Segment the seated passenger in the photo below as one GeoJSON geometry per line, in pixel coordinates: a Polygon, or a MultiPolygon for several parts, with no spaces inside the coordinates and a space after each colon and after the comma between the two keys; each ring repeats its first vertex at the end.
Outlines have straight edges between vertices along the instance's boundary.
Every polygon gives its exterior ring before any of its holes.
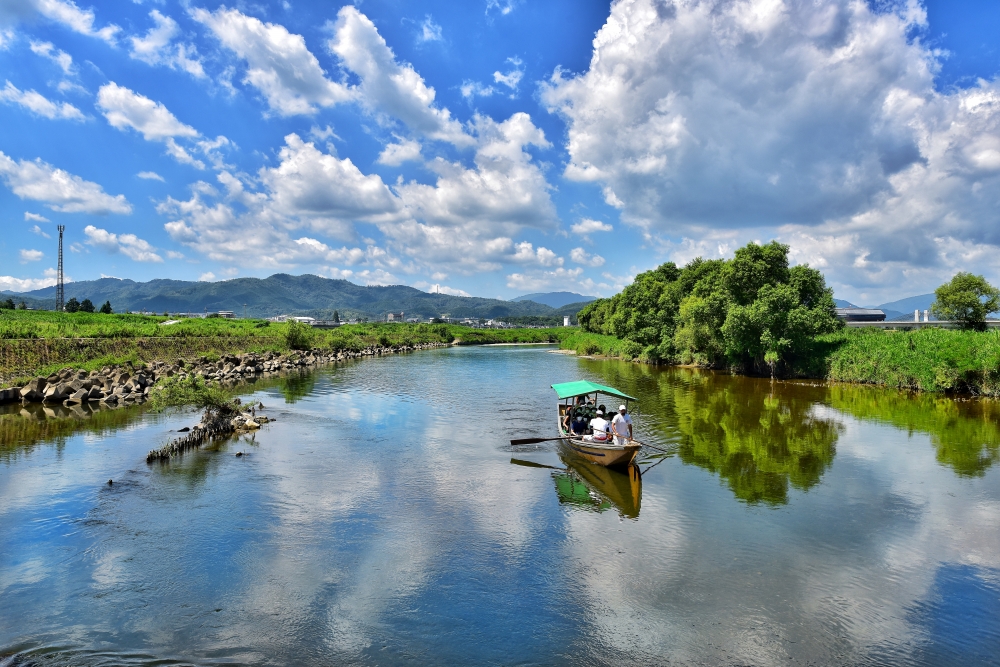
{"type": "Polygon", "coordinates": [[[595,418],[591,420],[590,427],[592,430],[592,435],[586,436],[586,440],[597,442],[606,442],[610,440],[611,428],[610,422],[605,419],[603,410],[598,409],[595,418]]]}

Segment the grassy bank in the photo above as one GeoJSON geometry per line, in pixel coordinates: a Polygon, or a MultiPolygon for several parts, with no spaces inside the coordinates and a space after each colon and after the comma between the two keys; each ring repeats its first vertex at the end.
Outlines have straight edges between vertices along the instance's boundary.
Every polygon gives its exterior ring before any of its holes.
{"type": "Polygon", "coordinates": [[[272,323],[262,320],[186,319],[176,323],[164,325],[168,318],[136,315],[112,315],[0,310],[0,384],[6,386],[37,375],[45,375],[67,366],[89,370],[131,362],[135,364],[184,357],[271,351],[286,352],[291,349],[314,348],[337,351],[359,351],[367,348],[435,343],[464,344],[560,342],[571,330],[562,328],[490,330],[443,324],[359,324],[324,330],[286,323],[272,323]]]}
{"type": "MultiPolygon", "coordinates": [[[[938,329],[924,329],[913,331],[896,331],[876,329],[845,329],[839,332],[817,337],[811,347],[811,355],[791,373],[797,376],[932,392],[963,392],[1000,397],[1000,331],[979,332],[938,329]]],[[[560,343],[562,347],[583,354],[646,362],[640,345],[608,336],[575,330],[560,343]]]]}

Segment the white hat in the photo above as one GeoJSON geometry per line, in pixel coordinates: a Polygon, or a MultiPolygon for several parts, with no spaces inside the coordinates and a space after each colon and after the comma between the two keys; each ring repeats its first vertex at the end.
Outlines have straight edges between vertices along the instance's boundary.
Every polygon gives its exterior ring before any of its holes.
{"type": "Polygon", "coordinates": [[[627,409],[625,405],[620,405],[618,409],[619,411],[623,411],[627,409]]]}
{"type": "Polygon", "coordinates": [[[602,415],[605,413],[601,410],[597,410],[596,413],[598,415],[602,415]]]}

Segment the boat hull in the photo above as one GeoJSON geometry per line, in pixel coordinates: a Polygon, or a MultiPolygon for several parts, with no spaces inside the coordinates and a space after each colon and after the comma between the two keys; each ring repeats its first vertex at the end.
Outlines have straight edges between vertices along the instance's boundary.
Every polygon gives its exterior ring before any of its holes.
{"type": "Polygon", "coordinates": [[[578,438],[569,438],[563,441],[567,449],[590,462],[607,467],[623,468],[632,464],[641,448],[639,444],[628,444],[621,446],[610,443],[596,443],[578,438]]]}

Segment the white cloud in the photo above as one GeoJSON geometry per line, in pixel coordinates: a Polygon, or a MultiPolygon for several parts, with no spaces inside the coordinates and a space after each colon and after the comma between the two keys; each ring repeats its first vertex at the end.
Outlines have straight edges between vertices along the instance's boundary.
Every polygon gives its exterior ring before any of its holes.
{"type": "Polygon", "coordinates": [[[579,279],[583,272],[582,268],[568,269],[560,267],[554,270],[527,274],[523,273],[514,273],[507,276],[507,286],[513,289],[530,292],[559,287],[570,289],[578,289],[579,279]]]}
{"type": "Polygon", "coordinates": [[[460,87],[460,91],[463,97],[470,101],[477,97],[488,97],[493,95],[497,91],[491,86],[487,86],[478,82],[465,80],[460,87]]]}
{"type": "Polygon", "coordinates": [[[435,23],[430,15],[427,15],[424,20],[420,25],[421,30],[418,36],[418,42],[422,42],[443,41],[442,28],[439,24],[435,23]]]}
{"type": "Polygon", "coordinates": [[[486,14],[489,15],[491,11],[496,11],[502,15],[507,15],[513,11],[520,2],[520,0],[486,0],[486,14]]]}
{"type": "Polygon", "coordinates": [[[70,76],[74,74],[74,70],[72,57],[68,53],[56,48],[49,42],[42,42],[31,40],[30,45],[31,51],[40,56],[47,58],[59,66],[65,75],[70,76]]]}
{"type": "MultiPolygon", "coordinates": [[[[56,284],[55,271],[51,269],[45,271],[45,278],[34,279],[30,278],[21,279],[10,276],[0,276],[0,290],[6,290],[16,292],[27,292],[51,286],[56,284]]],[[[65,282],[71,282],[67,278],[65,282]]]]}
{"type": "Polygon", "coordinates": [[[598,267],[604,265],[605,260],[601,255],[587,253],[583,248],[578,247],[571,250],[570,259],[577,264],[598,267]]]}
{"type": "Polygon", "coordinates": [[[430,284],[419,282],[412,286],[422,289],[426,288],[427,293],[440,294],[445,294],[447,295],[468,297],[472,295],[464,290],[453,288],[446,285],[436,284],[430,284]]]}
{"type": "Polygon", "coordinates": [[[795,240],[850,237],[851,255],[866,255],[867,266],[831,262],[827,278],[842,285],[911,285],[913,290],[930,288],[950,271],[945,250],[951,244],[985,244],[1000,253],[1000,81],[981,81],[969,89],[934,90],[938,56],[911,34],[926,25],[923,9],[916,2],[893,4],[890,11],[872,11],[873,3],[828,1],[788,4],[762,0],[722,3],[707,0],[668,4],[651,0],[623,0],[612,5],[610,18],[596,36],[590,68],[583,75],[568,77],[558,70],[541,94],[545,103],[567,119],[569,161],[565,177],[599,184],[608,203],[622,209],[622,219],[655,236],[685,237],[696,243],[708,233],[725,229],[795,240]],[[926,276],[927,282],[915,283],[904,277],[915,271],[926,276]]]}
{"type": "Polygon", "coordinates": [[[20,160],[17,163],[0,151],[0,174],[9,188],[20,198],[43,202],[53,210],[66,213],[117,214],[129,214],[133,210],[123,194],[114,196],[106,194],[98,184],[84,180],[38,159],[31,161],[20,160]]]}
{"type": "Polygon", "coordinates": [[[494,81],[505,86],[510,89],[515,93],[524,74],[524,69],[521,67],[523,63],[517,56],[506,59],[511,66],[510,70],[505,73],[498,71],[494,71],[494,81]]]}
{"type": "Polygon", "coordinates": [[[50,220],[41,215],[26,211],[24,214],[25,221],[46,222],[50,222],[50,220]]]}
{"type": "Polygon", "coordinates": [[[35,234],[47,239],[51,238],[50,235],[43,230],[37,225],[34,225],[30,231],[35,234]]]}
{"type": "Polygon", "coordinates": [[[204,163],[191,155],[185,147],[178,143],[177,139],[198,139],[194,145],[220,169],[223,165],[216,149],[231,144],[226,137],[220,136],[213,140],[203,140],[196,129],[181,122],[163,105],[116,83],[111,82],[99,88],[97,105],[112,126],[121,130],[131,128],[141,133],[146,140],[165,143],[167,153],[179,162],[193,166],[198,169],[205,169],[204,163]]]}
{"type": "Polygon", "coordinates": [[[33,90],[22,91],[17,88],[8,80],[4,89],[0,91],[0,100],[12,104],[16,104],[38,115],[51,119],[57,118],[75,120],[83,120],[84,116],[80,110],[71,104],[65,102],[55,103],[33,90]]]}
{"type": "Polygon", "coordinates": [[[343,65],[359,77],[360,83],[357,88],[360,102],[373,111],[380,111],[400,120],[412,131],[428,138],[452,143],[458,146],[472,146],[475,140],[463,131],[462,124],[452,118],[449,110],[435,106],[435,92],[409,64],[397,62],[393,53],[370,20],[350,4],[338,11],[338,19],[332,27],[334,35],[328,44],[329,49],[340,58],[343,65]]]}
{"type": "Polygon", "coordinates": [[[111,45],[115,45],[115,36],[121,29],[115,25],[110,25],[100,28],[95,28],[95,13],[91,10],[82,10],[71,0],[5,0],[0,6],[0,24],[12,24],[26,20],[30,20],[39,15],[64,26],[77,33],[101,39],[111,45]]]}
{"type": "Polygon", "coordinates": [[[186,258],[184,254],[180,252],[169,250],[165,252],[168,259],[178,260],[186,258]]]}
{"type": "Polygon", "coordinates": [[[209,282],[214,281],[216,277],[215,274],[210,271],[201,274],[198,279],[200,281],[209,282]]]}
{"type": "Polygon", "coordinates": [[[44,252],[34,249],[20,249],[19,252],[20,259],[22,263],[37,261],[41,260],[44,256],[44,252]]]}
{"type": "Polygon", "coordinates": [[[94,247],[98,247],[110,253],[120,252],[136,262],[151,262],[158,263],[163,262],[162,257],[155,253],[155,248],[146,241],[133,234],[115,234],[89,224],[85,227],[84,232],[88,239],[86,243],[94,247]]]}
{"type": "Polygon", "coordinates": [[[164,65],[187,72],[196,78],[205,78],[206,76],[196,48],[190,44],[173,42],[180,32],[179,27],[175,20],[154,9],[149,15],[156,25],[149,30],[145,36],[134,36],[130,38],[132,47],[130,53],[131,57],[151,65],[164,65]]]}
{"type": "Polygon", "coordinates": [[[398,143],[391,143],[386,146],[380,154],[377,161],[381,164],[392,166],[398,166],[407,161],[417,161],[421,160],[421,147],[419,143],[415,141],[402,139],[397,137],[398,143]]]}
{"type": "Polygon", "coordinates": [[[562,258],[558,257],[552,250],[542,247],[535,249],[529,241],[516,244],[514,254],[511,259],[515,262],[519,263],[530,264],[534,263],[543,266],[560,266],[564,263],[562,258]]]}
{"type": "Polygon", "coordinates": [[[210,28],[221,43],[247,62],[248,69],[244,81],[261,91],[272,110],[283,116],[316,114],[318,107],[328,107],[351,99],[351,93],[344,85],[328,80],[316,57],[309,51],[302,36],[290,33],[281,25],[266,23],[235,10],[222,7],[213,13],[203,9],[191,10],[192,17],[210,28]]]}
{"type": "Polygon", "coordinates": [[[169,138],[180,137],[196,137],[200,134],[192,127],[180,122],[165,106],[116,83],[110,82],[99,88],[97,105],[113,127],[121,130],[131,128],[141,133],[147,141],[165,141],[169,138]]]}
{"type": "Polygon", "coordinates": [[[570,229],[572,233],[585,236],[597,232],[608,232],[613,231],[613,225],[592,219],[583,218],[578,222],[572,225],[570,229]]]}
{"type": "Polygon", "coordinates": [[[157,180],[162,182],[166,182],[164,178],[155,172],[151,171],[142,171],[137,174],[138,178],[146,180],[157,180]]]}

